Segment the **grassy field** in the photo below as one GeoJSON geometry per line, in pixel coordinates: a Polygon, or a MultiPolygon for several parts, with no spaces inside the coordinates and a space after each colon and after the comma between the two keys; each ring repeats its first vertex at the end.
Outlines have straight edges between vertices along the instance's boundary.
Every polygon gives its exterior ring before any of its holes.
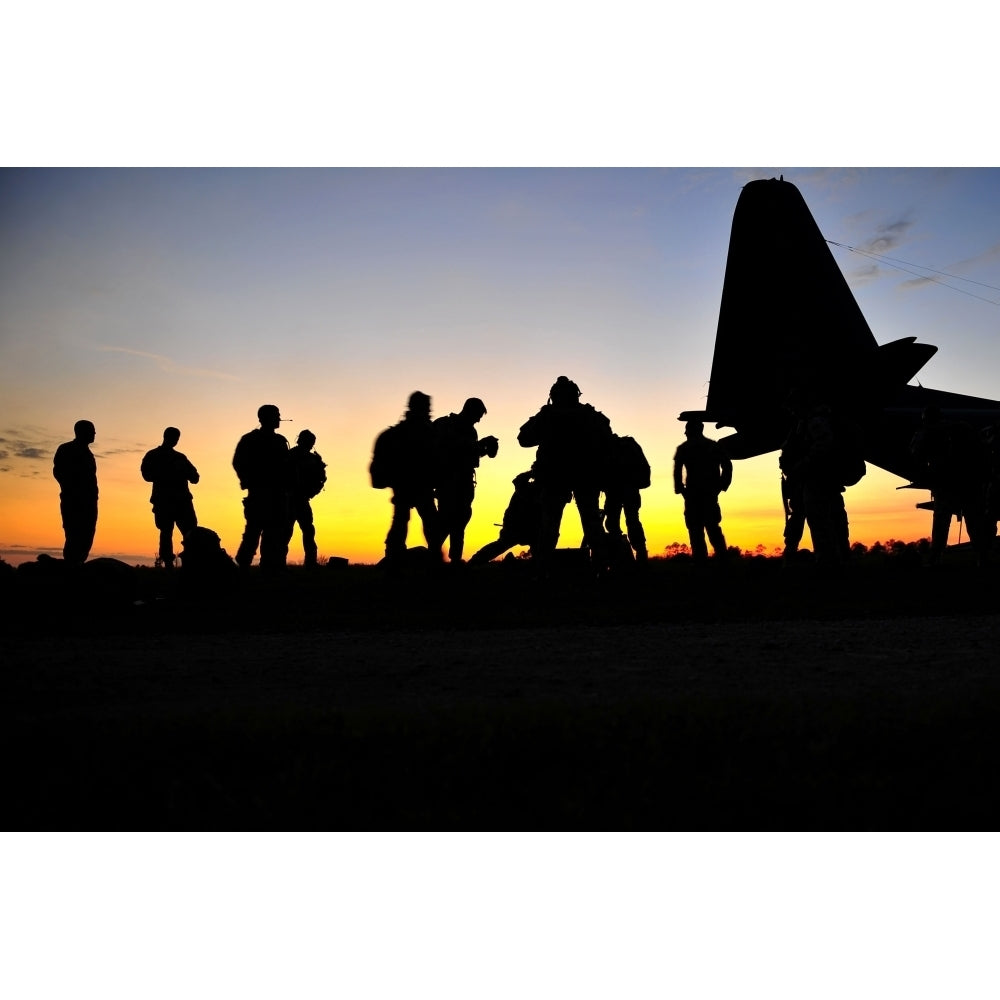
{"type": "Polygon", "coordinates": [[[8,620],[3,672],[12,829],[956,829],[993,827],[997,819],[1000,702],[998,573],[974,568],[961,550],[930,571],[913,548],[864,556],[834,576],[760,557],[699,569],[683,559],[653,561],[647,573],[592,580],[570,554],[543,580],[526,561],[388,575],[378,567],[292,568],[276,579],[252,573],[207,587],[185,587],[181,574],[104,565],[80,574],[17,570],[0,574],[8,620]]]}

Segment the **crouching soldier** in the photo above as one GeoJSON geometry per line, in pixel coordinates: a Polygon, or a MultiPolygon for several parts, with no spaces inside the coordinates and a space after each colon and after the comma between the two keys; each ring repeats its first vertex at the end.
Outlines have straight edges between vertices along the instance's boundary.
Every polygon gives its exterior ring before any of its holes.
{"type": "Polygon", "coordinates": [[[512,482],[515,489],[504,514],[500,533],[498,538],[479,549],[469,560],[470,565],[488,562],[517,545],[533,547],[538,539],[541,520],[541,493],[532,469],[516,476],[512,482]]]}

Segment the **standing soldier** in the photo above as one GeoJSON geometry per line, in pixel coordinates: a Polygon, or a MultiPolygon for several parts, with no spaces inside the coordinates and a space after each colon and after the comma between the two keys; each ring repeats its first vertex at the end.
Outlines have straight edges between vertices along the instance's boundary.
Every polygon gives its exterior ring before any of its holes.
{"type": "Polygon", "coordinates": [[[648,488],[651,482],[649,464],[638,442],[633,437],[614,435],[607,486],[605,492],[604,525],[610,538],[613,551],[617,553],[623,541],[621,516],[624,511],[629,546],[633,549],[636,562],[641,565],[646,564],[648,555],[645,534],[639,515],[641,504],[640,490],[648,488]]]}
{"type": "Polygon", "coordinates": [[[61,487],[60,507],[65,539],[63,556],[66,563],[83,564],[89,555],[96,531],[98,503],[98,489],[95,458],[89,447],[96,437],[95,425],[87,420],[79,420],[74,426],[74,439],[59,446],[54,454],[53,475],[61,487]]]}
{"type": "Polygon", "coordinates": [[[784,540],[783,559],[789,561],[797,554],[804,532],[806,523],[806,514],[803,479],[804,463],[806,452],[805,417],[799,413],[800,405],[796,394],[788,404],[793,416],[793,423],[788,436],[783,443],[779,458],[779,468],[781,472],[781,490],[785,521],[783,533],[784,540]]]}
{"type": "Polygon", "coordinates": [[[443,539],[440,533],[439,516],[434,501],[434,476],[436,464],[434,434],[431,418],[431,397],[417,390],[409,396],[407,410],[402,420],[381,433],[376,440],[370,471],[373,488],[392,488],[393,515],[385,543],[386,561],[393,566],[405,558],[407,550],[406,542],[411,509],[416,509],[421,519],[428,550],[433,559],[440,561],[443,539]]]}
{"type": "Polygon", "coordinates": [[[268,571],[281,569],[286,563],[288,542],[291,532],[287,486],[288,441],[276,432],[281,420],[278,406],[267,404],[261,406],[257,413],[260,427],[242,436],[235,449],[232,465],[238,476],[241,489],[248,491],[243,503],[246,521],[244,533],[235,558],[241,569],[249,568],[260,545],[260,567],[268,571]]]}
{"type": "Polygon", "coordinates": [[[987,512],[986,531],[990,538],[990,546],[992,550],[997,534],[997,527],[1000,520],[1000,420],[986,427],[982,433],[987,452],[988,484],[986,496],[986,506],[987,512]]]}
{"type": "Polygon", "coordinates": [[[480,398],[468,398],[459,414],[451,413],[434,421],[435,443],[438,465],[436,492],[442,539],[450,537],[449,562],[462,563],[465,529],[471,519],[476,482],[476,470],[479,466],[481,457],[496,457],[498,450],[498,439],[491,435],[479,441],[475,425],[488,411],[480,398]]]}
{"type": "Polygon", "coordinates": [[[297,523],[301,530],[305,566],[314,568],[317,564],[317,547],[315,541],[315,529],[310,500],[322,490],[326,480],[325,464],[318,453],[311,451],[317,439],[311,431],[304,429],[298,435],[295,446],[288,452],[289,487],[291,531],[297,523]]]}
{"type": "Polygon", "coordinates": [[[158,562],[167,568],[172,568],[175,560],[172,541],[175,523],[184,539],[197,524],[192,495],[187,485],[199,483],[199,473],[185,455],[174,449],[182,433],[175,426],[164,429],[162,444],[146,453],[142,460],[140,469],[143,480],[152,483],[151,502],[155,525],[160,531],[158,562]]]}
{"type": "Polygon", "coordinates": [[[538,447],[534,466],[541,497],[541,518],[537,555],[544,560],[556,549],[564,508],[571,498],[575,499],[584,533],[584,541],[598,570],[603,571],[607,564],[606,540],[600,512],[599,497],[609,461],[613,435],[608,418],[589,404],[581,404],[579,386],[565,376],[560,376],[550,389],[548,402],[519,429],[518,442],[523,447],[538,447]]]}
{"type": "Polygon", "coordinates": [[[989,528],[987,508],[990,473],[990,457],[986,441],[967,422],[943,418],[939,407],[932,405],[923,409],[921,426],[912,439],[911,452],[921,469],[923,481],[931,491],[934,506],[932,523],[931,562],[938,562],[946,549],[952,516],[964,518],[969,536],[979,563],[985,563],[988,559],[995,531],[989,528]]]}
{"type": "Polygon", "coordinates": [[[842,564],[850,557],[849,523],[844,498],[845,488],[857,484],[866,472],[860,428],[844,412],[836,413],[825,403],[813,403],[807,394],[796,391],[790,397],[788,406],[794,417],[792,429],[782,448],[779,463],[782,473],[782,493],[785,511],[785,557],[792,557],[796,552],[806,524],[808,524],[817,561],[826,566],[842,564]]]}
{"type": "Polygon", "coordinates": [[[675,493],[684,496],[684,515],[689,534],[692,555],[698,561],[706,560],[708,555],[705,534],[713,546],[714,556],[724,558],[727,552],[726,542],[721,527],[721,510],[718,499],[719,493],[727,490],[731,484],[733,471],[732,462],[720,444],[704,436],[702,422],[693,420],[686,423],[685,434],[687,439],[675,451],[673,476],[675,493]]]}

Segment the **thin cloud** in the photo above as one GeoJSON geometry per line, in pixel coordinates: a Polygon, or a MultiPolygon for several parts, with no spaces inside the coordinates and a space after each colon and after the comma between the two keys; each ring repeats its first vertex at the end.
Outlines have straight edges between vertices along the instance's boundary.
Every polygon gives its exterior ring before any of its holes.
{"type": "Polygon", "coordinates": [[[231,381],[239,381],[239,377],[231,374],[206,369],[184,366],[179,364],[168,357],[153,353],[140,351],[128,348],[105,345],[97,345],[96,350],[103,352],[120,353],[148,359],[154,361],[159,369],[167,373],[192,376],[202,378],[210,378],[231,381]]]}
{"type": "Polygon", "coordinates": [[[1000,243],[997,243],[978,254],[960,261],[951,266],[943,269],[949,271],[966,270],[979,265],[989,263],[1000,259],[1000,243]]]}
{"type": "Polygon", "coordinates": [[[878,254],[885,254],[903,244],[906,236],[913,224],[912,220],[904,217],[880,225],[875,233],[866,243],[861,245],[859,249],[878,254]]]}
{"type": "Polygon", "coordinates": [[[883,272],[877,263],[872,262],[853,269],[850,274],[850,281],[851,285],[866,284],[879,278],[883,272]]]}
{"type": "Polygon", "coordinates": [[[908,242],[914,221],[908,212],[886,221],[873,222],[869,211],[845,218],[846,228],[865,234],[855,238],[850,249],[865,259],[846,275],[852,286],[870,283],[883,277],[893,269],[866,255],[887,256],[899,247],[908,242]]]}
{"type": "MultiPolygon", "coordinates": [[[[989,264],[1000,259],[1000,242],[971,257],[963,259],[935,270],[934,274],[915,277],[902,282],[900,288],[910,290],[932,284],[949,283],[949,278],[962,278],[962,272],[966,272],[979,266],[989,264]]],[[[954,287],[968,288],[966,284],[954,287]]]]}
{"type": "Polygon", "coordinates": [[[48,468],[40,468],[41,463],[50,463],[59,440],[43,429],[35,427],[22,427],[4,430],[4,436],[0,438],[0,460],[3,464],[0,468],[0,473],[9,474],[22,478],[36,478],[43,474],[50,474],[48,468]]]}
{"type": "Polygon", "coordinates": [[[35,432],[31,430],[8,430],[5,437],[0,438],[0,445],[4,446],[0,454],[0,459],[23,459],[31,461],[47,460],[51,458],[57,442],[49,434],[35,432]]]}

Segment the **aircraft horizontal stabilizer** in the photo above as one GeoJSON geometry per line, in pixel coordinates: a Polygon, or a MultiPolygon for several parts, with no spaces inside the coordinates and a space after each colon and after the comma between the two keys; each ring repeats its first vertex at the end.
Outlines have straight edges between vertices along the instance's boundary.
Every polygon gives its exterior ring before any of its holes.
{"type": "Polygon", "coordinates": [[[882,386],[899,386],[908,383],[930,359],[938,351],[936,346],[917,343],[915,337],[910,336],[878,346],[875,360],[877,377],[882,386]]]}

